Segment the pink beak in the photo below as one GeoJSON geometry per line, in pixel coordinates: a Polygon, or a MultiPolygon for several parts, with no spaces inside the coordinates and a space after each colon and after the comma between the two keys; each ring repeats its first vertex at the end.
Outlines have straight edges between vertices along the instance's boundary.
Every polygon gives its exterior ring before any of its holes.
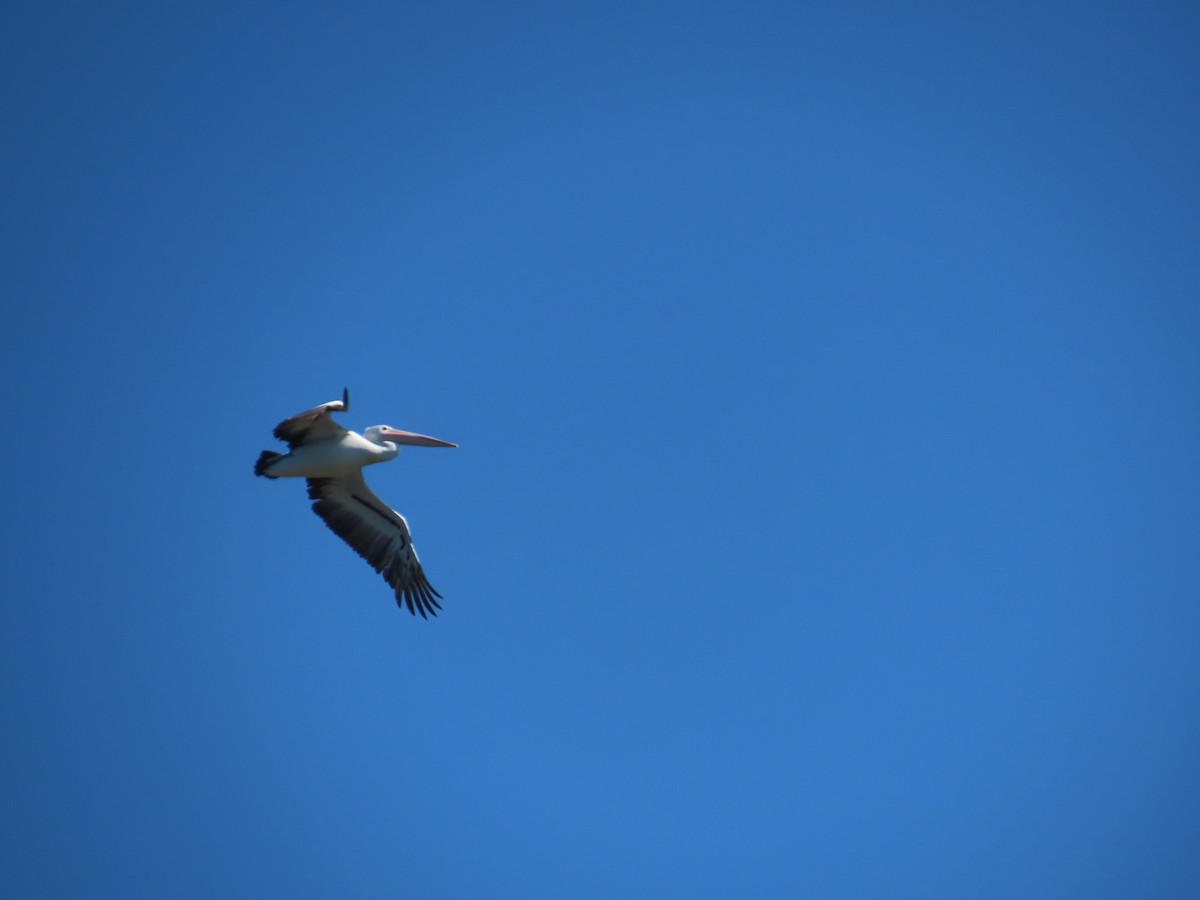
{"type": "Polygon", "coordinates": [[[446,447],[453,448],[459,445],[424,435],[385,427],[382,432],[382,437],[386,440],[399,444],[428,447],[446,447]]]}

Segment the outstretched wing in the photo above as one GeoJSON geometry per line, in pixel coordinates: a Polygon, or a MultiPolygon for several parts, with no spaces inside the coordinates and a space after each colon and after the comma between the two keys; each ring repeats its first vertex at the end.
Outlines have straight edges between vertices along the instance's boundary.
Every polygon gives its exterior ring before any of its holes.
{"type": "Polygon", "coordinates": [[[348,389],[344,389],[343,400],[328,402],[287,419],[275,427],[273,436],[287,443],[292,450],[304,444],[338,437],[347,430],[333,420],[332,413],[348,411],[349,405],[348,389]]]}
{"type": "Polygon", "coordinates": [[[381,501],[367,486],[360,472],[343,478],[311,478],[307,480],[309,498],[313,500],[313,510],[328,526],[375,569],[394,590],[397,604],[425,617],[437,614],[439,593],[429,584],[412,544],[411,535],[406,520],[381,501]]]}

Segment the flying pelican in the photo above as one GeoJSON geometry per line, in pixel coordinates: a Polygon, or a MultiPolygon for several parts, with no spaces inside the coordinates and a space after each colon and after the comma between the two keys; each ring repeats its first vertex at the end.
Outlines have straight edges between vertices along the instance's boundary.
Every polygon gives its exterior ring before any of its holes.
{"type": "Polygon", "coordinates": [[[395,592],[396,603],[424,616],[437,614],[439,593],[428,582],[414,548],[406,519],[388,507],[367,487],[361,471],[364,466],[393,460],[400,454],[399,444],[430,447],[457,447],[454,443],[381,425],[369,427],[361,435],[346,429],[332,419],[332,413],[349,411],[349,394],[345,388],[342,400],[328,402],[282,421],[273,431],[274,437],[287,443],[291,452],[283,454],[264,449],[255,464],[254,474],[271,478],[306,477],[313,511],[325,521],[326,525],[380,573],[395,592]]]}

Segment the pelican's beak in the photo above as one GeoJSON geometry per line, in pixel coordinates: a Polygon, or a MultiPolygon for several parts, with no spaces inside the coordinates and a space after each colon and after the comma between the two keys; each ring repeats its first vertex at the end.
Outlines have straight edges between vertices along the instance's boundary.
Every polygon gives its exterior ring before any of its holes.
{"type": "Polygon", "coordinates": [[[446,447],[453,448],[459,445],[424,435],[395,429],[387,428],[382,433],[383,439],[399,444],[428,447],[446,447]]]}

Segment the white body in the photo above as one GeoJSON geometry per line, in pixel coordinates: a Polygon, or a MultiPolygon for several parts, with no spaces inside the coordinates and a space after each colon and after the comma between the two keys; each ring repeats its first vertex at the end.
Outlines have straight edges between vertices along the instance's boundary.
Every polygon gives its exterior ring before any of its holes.
{"type": "Polygon", "coordinates": [[[345,431],[339,436],[298,446],[281,459],[271,465],[270,476],[277,477],[333,478],[344,477],[368,465],[394,460],[400,453],[396,444],[389,441],[376,443],[352,431],[345,431]]]}

